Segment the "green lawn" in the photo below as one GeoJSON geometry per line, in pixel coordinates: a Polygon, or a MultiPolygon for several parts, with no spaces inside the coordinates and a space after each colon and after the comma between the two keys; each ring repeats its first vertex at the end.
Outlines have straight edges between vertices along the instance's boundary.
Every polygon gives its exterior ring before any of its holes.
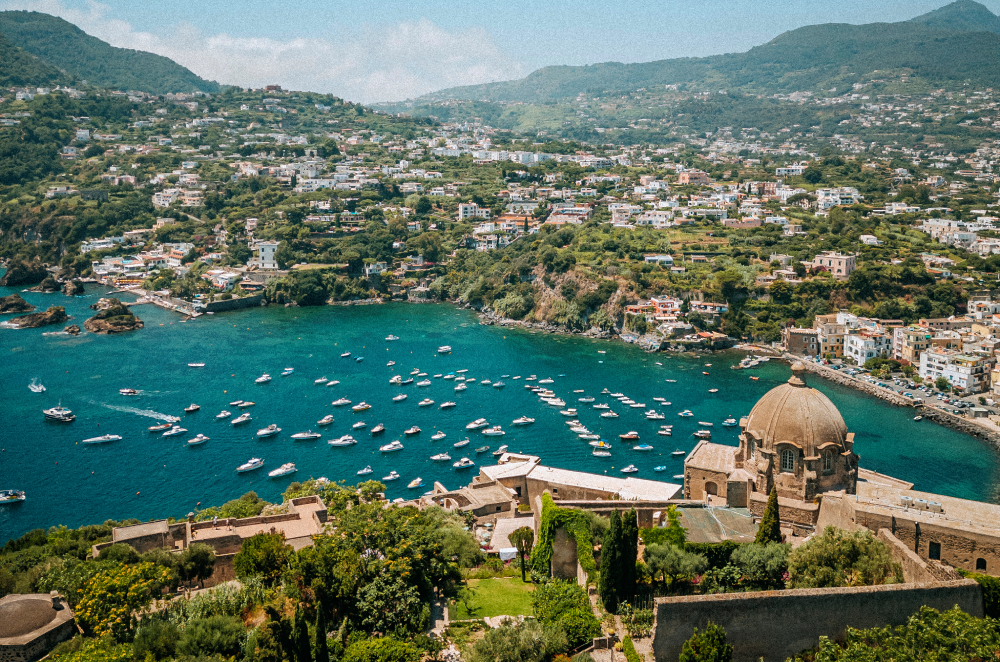
{"type": "Polygon", "coordinates": [[[452,603],[449,615],[451,620],[459,620],[506,615],[532,615],[531,593],[534,587],[532,583],[523,583],[519,577],[478,580],[474,579],[468,580],[468,585],[475,595],[469,602],[469,611],[460,601],[452,603]]]}

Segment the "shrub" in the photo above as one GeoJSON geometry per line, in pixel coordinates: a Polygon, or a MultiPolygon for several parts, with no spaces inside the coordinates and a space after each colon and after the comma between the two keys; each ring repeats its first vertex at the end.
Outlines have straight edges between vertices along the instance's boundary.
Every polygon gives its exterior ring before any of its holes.
{"type": "Polygon", "coordinates": [[[558,625],[564,630],[567,640],[567,645],[571,648],[575,648],[599,636],[601,632],[600,623],[589,608],[578,608],[562,614],[558,620],[558,625]]]}
{"type": "Polygon", "coordinates": [[[767,505],[761,519],[756,537],[755,542],[759,544],[765,544],[769,542],[774,542],[778,543],[782,542],[782,535],[780,529],[780,518],[778,501],[775,487],[772,487],[769,497],[767,505]]]}
{"type": "Polygon", "coordinates": [[[814,588],[873,585],[899,583],[903,581],[901,566],[893,560],[888,548],[869,531],[848,532],[828,526],[821,536],[816,536],[790,553],[788,559],[789,585],[794,588],[814,588]]]}
{"type": "Polygon", "coordinates": [[[588,581],[597,569],[594,557],[590,518],[585,511],[558,507],[549,494],[545,493],[542,497],[542,509],[537,537],[529,560],[534,571],[548,575],[553,551],[552,547],[556,529],[562,526],[576,541],[579,562],[588,576],[588,581]]]}
{"type": "Polygon", "coordinates": [[[731,662],[733,651],[732,646],[728,645],[725,630],[710,621],[702,633],[696,627],[691,638],[684,643],[678,662],[731,662]]]}
{"type": "Polygon", "coordinates": [[[239,654],[246,635],[246,631],[240,619],[224,616],[213,616],[208,618],[191,620],[183,630],[177,645],[177,650],[180,654],[193,656],[208,655],[233,656],[239,654]]]}
{"type": "Polygon", "coordinates": [[[136,659],[144,659],[150,654],[157,660],[174,657],[180,634],[177,627],[172,623],[159,620],[144,621],[136,635],[133,646],[136,659]]]}
{"type": "Polygon", "coordinates": [[[636,650],[630,637],[626,636],[622,643],[622,651],[626,658],[627,662],[643,662],[643,657],[636,650]]]}
{"type": "Polygon", "coordinates": [[[420,654],[415,648],[404,642],[389,638],[373,638],[351,643],[345,652],[341,662],[417,662],[420,658],[420,654]]]}
{"type": "Polygon", "coordinates": [[[235,574],[241,580],[251,577],[261,577],[267,584],[273,584],[280,576],[287,565],[292,549],[285,544],[284,534],[257,534],[245,540],[240,551],[236,554],[233,561],[235,574]]]}
{"type": "Polygon", "coordinates": [[[996,619],[1000,618],[1000,578],[982,574],[959,570],[963,576],[974,580],[979,583],[982,588],[983,593],[984,611],[985,616],[996,619]]]}
{"type": "MultiPolygon", "coordinates": [[[[509,619],[499,627],[486,632],[483,638],[476,642],[468,658],[469,662],[541,662],[567,650],[567,640],[565,634],[559,626],[545,626],[536,621],[528,621],[519,624],[509,619]]],[[[345,657],[345,662],[352,662],[345,657]]]]}
{"type": "Polygon", "coordinates": [[[709,568],[722,568],[729,565],[732,554],[743,544],[728,540],[720,543],[695,543],[687,542],[684,546],[685,551],[697,554],[704,556],[708,564],[709,568]]]}
{"type": "Polygon", "coordinates": [[[136,563],[140,560],[139,555],[135,549],[126,543],[117,543],[101,550],[98,556],[98,560],[105,560],[123,564],[136,563]]]}
{"type": "Polygon", "coordinates": [[[731,563],[739,569],[742,575],[744,585],[751,590],[770,590],[784,587],[784,576],[787,571],[789,546],[778,543],[771,542],[763,545],[755,543],[742,545],[734,552],[731,558],[731,563]]]}
{"type": "Polygon", "coordinates": [[[532,603],[534,614],[542,623],[549,624],[557,622],[565,614],[578,609],[590,610],[590,604],[588,596],[585,590],[574,582],[557,580],[538,585],[532,593],[532,603]]]}

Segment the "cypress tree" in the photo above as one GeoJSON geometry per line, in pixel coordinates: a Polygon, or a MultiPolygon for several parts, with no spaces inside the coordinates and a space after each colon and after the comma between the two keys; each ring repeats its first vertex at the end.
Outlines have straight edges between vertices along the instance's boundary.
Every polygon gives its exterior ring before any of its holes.
{"type": "Polygon", "coordinates": [[[622,515],[620,554],[620,579],[618,595],[619,601],[632,603],[634,601],[636,581],[636,565],[638,553],[638,529],[636,512],[633,508],[622,515]]]}
{"type": "Polygon", "coordinates": [[[297,609],[295,614],[292,637],[292,645],[294,658],[294,662],[312,662],[311,648],[308,633],[308,629],[303,611],[301,609],[297,609]]]}
{"type": "Polygon", "coordinates": [[[599,584],[599,595],[605,610],[611,613],[617,613],[619,600],[618,596],[621,549],[621,517],[617,511],[612,511],[610,519],[610,528],[605,532],[601,552],[601,562],[599,584]]]}
{"type": "Polygon", "coordinates": [[[775,487],[772,487],[767,505],[763,514],[754,543],[763,544],[770,542],[782,543],[782,535],[780,529],[780,522],[778,500],[775,487]]]}
{"type": "Polygon", "coordinates": [[[315,662],[330,662],[327,640],[327,625],[324,610],[321,605],[317,602],[317,613],[315,627],[315,643],[314,652],[315,662]]]}

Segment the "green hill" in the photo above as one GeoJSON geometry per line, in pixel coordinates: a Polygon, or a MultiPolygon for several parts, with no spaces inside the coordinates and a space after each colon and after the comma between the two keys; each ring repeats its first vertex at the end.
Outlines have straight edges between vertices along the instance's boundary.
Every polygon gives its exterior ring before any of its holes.
{"type": "MultiPolygon", "coordinates": [[[[202,91],[212,93],[220,91],[219,83],[206,81],[168,58],[151,53],[114,47],[84,32],[74,25],[60,18],[43,13],[20,11],[0,11],[0,32],[8,41],[56,68],[96,86],[125,90],[135,90],[157,93],[202,91]]],[[[7,69],[5,61],[0,71],[7,69]]]]}
{"type": "Polygon", "coordinates": [[[938,85],[962,80],[981,85],[1000,85],[1000,19],[983,6],[971,0],[961,0],[909,21],[860,25],[828,24],[803,27],[783,34],[746,52],[699,58],[683,58],[633,64],[611,62],[585,66],[555,66],[542,68],[520,80],[451,88],[419,98],[416,103],[434,103],[449,99],[461,99],[537,103],[588,93],[625,91],[671,84],[692,84],[708,90],[731,89],[769,94],[799,90],[828,90],[883,77],[888,72],[906,72],[938,85]]]}
{"type": "Polygon", "coordinates": [[[20,49],[0,34],[0,87],[5,88],[16,86],[52,86],[63,81],[65,77],[61,72],[41,60],[37,57],[20,49]]]}

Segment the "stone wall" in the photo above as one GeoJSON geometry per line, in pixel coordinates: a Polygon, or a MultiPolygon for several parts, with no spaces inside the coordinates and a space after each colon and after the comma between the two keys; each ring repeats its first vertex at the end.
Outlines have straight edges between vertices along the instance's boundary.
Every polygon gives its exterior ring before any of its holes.
{"type": "Polygon", "coordinates": [[[820,636],[841,637],[848,627],[865,628],[901,625],[923,605],[944,611],[956,606],[976,617],[983,617],[982,590],[975,581],[960,580],[951,582],[823,589],[810,589],[661,598],[656,599],[654,629],[652,646],[655,662],[676,662],[684,642],[691,637],[695,628],[703,629],[711,621],[723,627],[734,650],[733,662],[782,661],[816,645],[820,636]]]}
{"type": "Polygon", "coordinates": [[[562,579],[576,579],[578,564],[576,540],[563,528],[561,527],[555,530],[551,563],[551,574],[553,578],[562,579]]]}
{"type": "Polygon", "coordinates": [[[658,501],[634,501],[612,500],[602,499],[604,500],[561,500],[556,503],[561,507],[587,510],[606,517],[614,511],[625,512],[631,509],[636,509],[639,528],[650,528],[659,523],[654,519],[655,514],[660,513],[660,519],[664,519],[667,508],[672,505],[680,507],[703,507],[701,503],[692,503],[687,500],[677,499],[658,501]]]}
{"type": "Polygon", "coordinates": [[[961,576],[952,568],[947,567],[936,561],[930,561],[922,559],[914,552],[906,547],[902,542],[886,529],[880,529],[877,535],[888,547],[895,561],[901,564],[904,579],[907,583],[922,584],[935,582],[960,580],[961,576]]]}
{"type": "Polygon", "coordinates": [[[208,302],[198,304],[195,309],[200,312],[222,312],[260,306],[264,298],[264,292],[249,295],[239,298],[235,298],[227,300],[219,300],[208,302]]]}

